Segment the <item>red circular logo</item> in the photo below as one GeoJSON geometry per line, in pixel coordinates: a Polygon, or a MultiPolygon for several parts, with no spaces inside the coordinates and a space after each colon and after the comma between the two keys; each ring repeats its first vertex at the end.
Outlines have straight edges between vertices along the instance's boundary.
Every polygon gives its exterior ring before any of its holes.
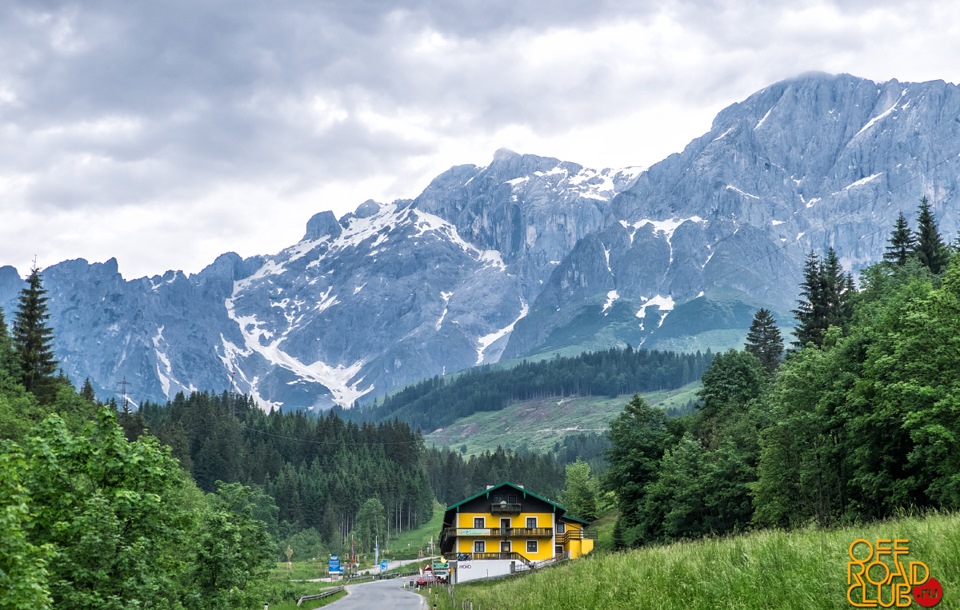
{"type": "Polygon", "coordinates": [[[913,588],[913,596],[915,601],[920,605],[924,607],[931,607],[937,605],[941,600],[943,596],[943,589],[941,583],[936,579],[931,577],[924,583],[913,588]]]}

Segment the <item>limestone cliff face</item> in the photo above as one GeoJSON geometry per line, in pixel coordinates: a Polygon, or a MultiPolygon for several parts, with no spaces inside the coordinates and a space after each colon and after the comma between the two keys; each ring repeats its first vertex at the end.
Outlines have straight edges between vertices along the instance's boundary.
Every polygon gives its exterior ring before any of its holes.
{"type": "Polygon", "coordinates": [[[921,195],[930,198],[943,235],[949,240],[958,233],[958,181],[960,161],[960,89],[940,81],[925,83],[875,82],[851,77],[816,74],[778,83],[719,113],[710,132],[690,143],[685,150],[651,167],[612,200],[602,228],[580,243],[547,282],[526,322],[518,323],[504,357],[513,357],[555,345],[550,336],[565,337],[587,312],[599,310],[615,325],[622,324],[611,303],[621,302],[648,319],[640,333],[617,331],[646,346],[677,347],[694,344],[674,341],[681,325],[690,326],[704,309],[698,297],[728,310],[716,329],[743,328],[738,304],[752,308],[763,305],[787,313],[795,303],[802,262],[807,252],[836,248],[846,268],[854,272],[880,259],[897,215],[902,211],[913,220],[921,195]]]}
{"type": "MultiPolygon", "coordinates": [[[[320,409],[374,397],[411,381],[505,358],[627,344],[676,349],[733,346],[740,340],[756,306],[770,307],[789,325],[805,254],[834,247],[852,271],[879,260],[898,213],[913,219],[920,196],[930,198],[943,235],[951,241],[958,231],[960,150],[960,89],[944,83],[877,83],[849,76],[813,74],[775,84],[720,112],[709,132],[648,170],[591,170],[575,163],[500,150],[487,167],[457,166],[438,176],[417,199],[386,203],[367,201],[341,219],[322,211],[308,221],[303,240],[278,253],[243,259],[230,252],[194,276],[173,271],[151,278],[123,279],[114,262],[67,261],[44,270],[59,358],[66,373],[78,383],[89,376],[102,396],[110,394],[125,377],[135,399],[163,400],[179,391],[231,389],[255,394],[263,406],[320,409]]],[[[11,321],[20,279],[11,267],[0,267],[0,304],[11,321]]]]}

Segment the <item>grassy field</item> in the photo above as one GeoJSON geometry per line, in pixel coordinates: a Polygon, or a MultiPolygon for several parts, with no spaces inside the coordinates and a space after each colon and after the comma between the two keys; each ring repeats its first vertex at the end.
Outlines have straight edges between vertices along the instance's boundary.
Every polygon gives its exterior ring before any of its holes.
{"type": "Polygon", "coordinates": [[[598,536],[596,543],[596,549],[600,551],[611,551],[613,548],[613,530],[620,513],[618,509],[613,509],[598,518],[598,519],[590,524],[590,529],[596,532],[598,536]]]}
{"type": "Polygon", "coordinates": [[[442,524],[443,514],[446,507],[435,501],[432,518],[424,525],[416,529],[404,532],[390,540],[383,554],[390,559],[413,559],[418,557],[418,550],[423,550],[425,555],[432,536],[434,545],[438,544],[438,539],[442,524]]]}
{"type": "MultiPolygon", "coordinates": [[[[960,514],[911,517],[837,530],[764,531],[736,537],[673,544],[623,553],[600,553],[553,568],[499,582],[467,584],[456,587],[457,610],[469,599],[477,610],[574,610],[671,609],[694,610],[737,609],[746,610],[851,608],[846,599],[848,548],[855,539],[909,538],[909,554],[904,561],[924,561],[931,573],[943,586],[943,598],[936,610],[960,609],[960,514]]],[[[441,594],[439,608],[453,608],[448,597],[441,594]]]]}
{"type": "MultiPolygon", "coordinates": [[[[631,397],[621,396],[616,398],[593,397],[554,398],[517,402],[500,411],[475,413],[443,429],[432,432],[425,437],[427,444],[457,449],[466,444],[468,456],[495,449],[499,445],[517,450],[524,449],[541,453],[552,452],[555,444],[567,435],[588,432],[602,432],[606,430],[611,419],[620,413],[631,397]]],[[[697,382],[675,390],[653,392],[641,394],[649,405],[665,408],[678,408],[695,399],[701,385],[697,382]]]]}

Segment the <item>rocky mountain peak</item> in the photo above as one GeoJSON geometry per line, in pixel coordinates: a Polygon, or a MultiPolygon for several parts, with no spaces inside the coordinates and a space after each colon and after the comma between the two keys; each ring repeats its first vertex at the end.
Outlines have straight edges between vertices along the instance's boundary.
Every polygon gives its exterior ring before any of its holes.
{"type": "Polygon", "coordinates": [[[306,231],[302,241],[309,241],[321,239],[325,237],[337,238],[341,234],[342,230],[341,226],[332,211],[323,211],[316,214],[309,219],[306,226],[306,231]]]}
{"type": "MultiPolygon", "coordinates": [[[[960,226],[960,89],[944,83],[879,83],[846,75],[812,74],[776,83],[721,111],[709,131],[677,153],[644,170],[591,169],[573,162],[500,149],[487,166],[459,165],[442,173],[415,199],[383,204],[368,200],[338,221],[331,212],[320,212],[308,220],[304,239],[275,254],[248,258],[226,253],[194,277],[175,272],[125,282],[113,262],[66,261],[45,270],[58,356],[69,376],[79,382],[89,375],[101,393],[109,393],[124,376],[140,397],[158,400],[192,388],[251,392],[262,405],[319,409],[371,399],[408,382],[498,360],[626,345],[687,351],[739,347],[756,307],[769,307],[782,324],[789,324],[804,255],[833,246],[853,272],[878,259],[898,213],[914,218],[918,198],[928,195],[944,236],[951,240],[960,226]]],[[[0,304],[10,303],[22,283],[15,269],[0,267],[0,304]]]]}

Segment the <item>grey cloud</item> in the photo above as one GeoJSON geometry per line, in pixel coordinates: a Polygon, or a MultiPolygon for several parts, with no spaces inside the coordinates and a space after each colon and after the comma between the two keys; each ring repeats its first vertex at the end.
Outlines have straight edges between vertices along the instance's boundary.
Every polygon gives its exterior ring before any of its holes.
{"type": "MultiPolygon", "coordinates": [[[[0,13],[0,177],[27,176],[20,206],[50,210],[198,201],[220,188],[280,184],[285,193],[310,192],[331,181],[353,181],[393,172],[413,158],[436,155],[441,141],[467,141],[517,124],[539,135],[563,133],[643,108],[658,100],[717,108],[775,80],[818,66],[809,64],[836,49],[853,54],[868,42],[836,33],[810,32],[784,42],[775,27],[782,6],[759,0],[720,0],[649,2],[566,0],[545,3],[502,0],[299,1],[276,3],[216,0],[167,0],[159,2],[11,0],[0,13]],[[571,55],[569,68],[552,57],[535,70],[522,54],[524,41],[549,31],[570,30],[572,51],[579,51],[576,33],[625,22],[653,23],[657,15],[670,15],[692,40],[668,40],[643,66],[623,66],[615,53],[571,55]],[[431,29],[452,40],[452,52],[418,55],[412,50],[431,29]],[[693,66],[670,62],[692,47],[709,57],[694,57],[693,66]],[[362,120],[365,111],[381,114],[392,130],[362,120]],[[398,119],[412,116],[430,124],[408,127],[398,119]],[[314,97],[329,102],[329,110],[310,108],[314,97]],[[112,128],[110,121],[129,122],[128,128],[112,128]]],[[[892,0],[835,2],[844,15],[878,7],[897,8],[892,0]]],[[[455,158],[448,165],[476,160],[455,158]]],[[[524,151],[552,155],[549,149],[524,151]]]]}

